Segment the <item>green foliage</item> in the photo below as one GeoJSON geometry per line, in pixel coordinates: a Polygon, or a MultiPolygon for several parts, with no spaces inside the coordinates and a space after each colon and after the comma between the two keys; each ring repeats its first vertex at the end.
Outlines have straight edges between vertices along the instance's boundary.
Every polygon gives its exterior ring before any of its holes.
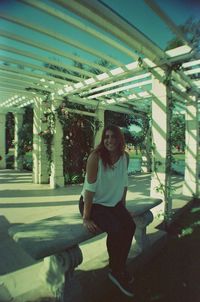
{"type": "MultiPolygon", "coordinates": [[[[77,72],[69,70],[64,67],[62,67],[58,65],[46,63],[45,62],[44,66],[52,70],[52,73],[51,71],[47,74],[55,78],[61,79],[63,80],[67,80],[65,81],[74,83],[77,81],[73,80],[73,75],[74,76],[76,76],[78,75],[77,72]],[[58,74],[55,74],[54,70],[55,71],[57,71],[61,73],[61,72],[66,75],[59,74],[61,75],[58,74]],[[68,77],[68,75],[71,75],[72,77],[68,77]]],[[[74,63],[74,66],[77,66],[78,64],[79,63],[74,63]]]]}
{"type": "Polygon", "coordinates": [[[19,151],[18,155],[20,156],[24,156],[26,152],[30,151],[32,150],[33,142],[33,109],[30,107],[26,107],[25,110],[25,112],[23,116],[23,123],[21,128],[18,133],[19,141],[18,145],[19,151]]]}
{"type": "Polygon", "coordinates": [[[180,238],[186,236],[191,235],[194,231],[196,228],[200,226],[200,220],[199,220],[197,221],[196,221],[189,226],[182,229],[182,230],[178,237],[180,238]]]}
{"type": "MultiPolygon", "coordinates": [[[[196,20],[192,18],[190,18],[183,24],[178,26],[182,33],[184,34],[185,38],[193,48],[194,49],[198,51],[200,50],[200,20],[196,20]]],[[[178,38],[176,37],[169,41],[169,42],[166,48],[166,50],[173,48],[178,47],[183,45],[183,42],[178,38]]]]}
{"type": "Polygon", "coordinates": [[[18,157],[23,157],[23,168],[28,170],[32,170],[32,159],[28,161],[27,160],[25,156],[27,152],[32,151],[33,147],[33,109],[30,107],[26,107],[25,110],[25,112],[23,116],[23,121],[22,126],[18,133],[18,139],[19,137],[18,146],[19,150],[18,155],[18,157]]]}
{"type": "MultiPolygon", "coordinates": [[[[96,62],[96,63],[106,68],[112,69],[114,66],[106,60],[101,59],[96,62]]],[[[100,69],[92,67],[92,68],[89,69],[89,71],[95,74],[97,74],[97,75],[102,73],[102,71],[100,69]]]]}
{"type": "MultiPolygon", "coordinates": [[[[53,139],[53,135],[55,123],[55,113],[53,112],[52,111],[50,107],[47,107],[43,114],[42,122],[46,124],[46,129],[38,133],[39,136],[43,139],[46,146],[47,158],[48,158],[49,166],[49,170],[50,168],[50,164],[52,160],[52,149],[51,147],[53,139]]],[[[45,102],[48,104],[48,98],[45,102]]]]}
{"type": "Polygon", "coordinates": [[[90,153],[93,146],[93,138],[100,125],[99,121],[93,117],[75,113],[72,111],[73,109],[78,110],[83,109],[81,105],[69,103],[66,98],[56,111],[59,119],[63,127],[63,162],[64,174],[66,178],[66,183],[79,183],[83,181],[85,173],[86,165],[87,158],[90,153]]]}
{"type": "Polygon", "coordinates": [[[181,149],[183,151],[185,147],[185,119],[184,115],[178,114],[180,115],[174,115],[172,116],[171,127],[171,142],[173,147],[177,147],[181,149]]]}
{"type": "MultiPolygon", "coordinates": [[[[105,125],[114,124],[118,125],[119,127],[123,127],[128,128],[130,125],[134,123],[134,116],[127,114],[115,112],[108,110],[106,110],[105,113],[105,125]]],[[[137,122],[135,120],[136,124],[137,126],[137,122]]]]}
{"type": "Polygon", "coordinates": [[[138,146],[142,148],[144,147],[143,144],[148,131],[149,130],[150,122],[148,115],[144,114],[139,116],[137,112],[136,112],[131,115],[129,114],[120,113],[107,110],[105,112],[105,125],[111,124],[115,124],[122,128],[125,137],[126,143],[130,143],[136,147],[138,146]],[[137,126],[141,128],[141,131],[131,131],[130,132],[129,127],[133,125],[137,126]]]}
{"type": "Polygon", "coordinates": [[[6,154],[8,153],[9,149],[9,148],[13,147],[14,133],[14,115],[10,112],[8,112],[6,116],[6,154]]]}
{"type": "MultiPolygon", "coordinates": [[[[198,20],[194,19],[191,17],[183,24],[178,26],[180,30],[184,35],[185,39],[189,42],[188,43],[197,54],[199,54],[200,50],[200,19],[198,20]]],[[[183,42],[178,38],[176,37],[174,38],[168,42],[166,49],[167,50],[178,47],[183,45],[183,42]]],[[[199,79],[200,75],[200,73],[198,72],[190,76],[193,79],[199,79]]],[[[191,60],[194,60],[194,58],[191,58],[191,60]]]]}

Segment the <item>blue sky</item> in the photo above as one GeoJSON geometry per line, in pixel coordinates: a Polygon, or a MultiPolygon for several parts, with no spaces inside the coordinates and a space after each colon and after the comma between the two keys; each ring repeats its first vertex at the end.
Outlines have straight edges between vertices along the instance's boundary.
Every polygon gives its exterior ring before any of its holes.
{"type": "MultiPolygon", "coordinates": [[[[109,6],[125,19],[135,26],[142,32],[163,49],[166,47],[166,43],[174,36],[170,29],[167,26],[150,8],[143,0],[101,0],[109,6]]],[[[160,7],[173,21],[177,25],[183,24],[187,19],[191,17],[200,19],[200,0],[154,0],[160,7]]]]}

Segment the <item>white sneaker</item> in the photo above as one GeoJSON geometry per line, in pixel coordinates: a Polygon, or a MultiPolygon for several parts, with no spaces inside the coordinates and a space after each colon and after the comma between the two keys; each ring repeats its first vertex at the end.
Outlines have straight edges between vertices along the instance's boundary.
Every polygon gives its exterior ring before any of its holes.
{"type": "Polygon", "coordinates": [[[121,291],[122,292],[126,295],[130,297],[133,297],[134,295],[132,288],[130,287],[130,283],[128,282],[126,277],[124,273],[117,273],[109,272],[108,275],[109,278],[121,291]]]}

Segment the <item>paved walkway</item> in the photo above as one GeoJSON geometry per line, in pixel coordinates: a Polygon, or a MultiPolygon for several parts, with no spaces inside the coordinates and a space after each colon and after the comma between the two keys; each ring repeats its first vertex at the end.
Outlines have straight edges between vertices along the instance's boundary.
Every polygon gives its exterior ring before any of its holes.
{"type": "MultiPolygon", "coordinates": [[[[28,223],[45,218],[61,214],[65,212],[77,213],[78,209],[78,201],[82,186],[80,185],[71,185],[64,188],[52,189],[47,185],[40,185],[32,184],[31,173],[27,172],[16,172],[12,170],[0,170],[0,235],[1,239],[0,252],[0,301],[5,302],[10,301],[13,296],[15,301],[21,301],[19,302],[34,300],[41,296],[45,296],[49,294],[48,290],[42,285],[39,276],[39,272],[42,267],[42,262],[36,262],[19,247],[8,235],[7,231],[10,226],[14,224],[28,223]]],[[[96,282],[92,282],[94,275],[105,281],[105,274],[104,269],[107,264],[107,255],[106,253],[104,235],[101,235],[98,239],[94,239],[80,246],[83,252],[84,262],[77,269],[78,278],[83,280],[83,285],[86,280],[90,280],[90,287],[96,288],[96,282]]],[[[129,187],[127,200],[132,199],[136,197],[149,196],[150,182],[150,175],[146,174],[137,174],[129,177],[129,187]]],[[[173,184],[176,188],[173,201],[173,208],[176,209],[183,207],[189,200],[181,197],[182,178],[178,177],[173,177],[173,184]]],[[[161,222],[160,221],[154,221],[154,231],[156,226],[161,222]]],[[[155,234],[151,236],[154,241],[158,239],[160,235],[154,237],[155,234]]],[[[85,296],[86,302],[91,302],[85,296]]]]}

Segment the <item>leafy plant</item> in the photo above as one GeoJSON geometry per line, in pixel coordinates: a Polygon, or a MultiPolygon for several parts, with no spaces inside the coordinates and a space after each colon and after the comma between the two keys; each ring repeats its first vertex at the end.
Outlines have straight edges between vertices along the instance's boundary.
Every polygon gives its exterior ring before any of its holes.
{"type": "Polygon", "coordinates": [[[18,158],[21,157],[23,161],[23,168],[25,169],[32,170],[32,160],[27,163],[25,156],[27,152],[32,151],[33,147],[33,109],[30,107],[26,107],[23,116],[23,121],[22,126],[18,133],[18,158]]]}
{"type": "Polygon", "coordinates": [[[50,164],[52,160],[52,147],[53,135],[55,124],[55,113],[53,112],[52,111],[50,107],[46,107],[48,108],[44,111],[42,119],[42,122],[46,124],[46,129],[38,133],[39,136],[43,138],[45,145],[46,143],[46,148],[47,156],[49,164],[49,168],[50,168],[50,164]]]}
{"type": "MultiPolygon", "coordinates": [[[[100,125],[99,121],[93,117],[80,114],[72,111],[74,110],[87,110],[81,105],[69,103],[66,97],[62,104],[57,108],[56,112],[60,122],[63,127],[63,166],[65,178],[67,183],[79,183],[83,181],[85,173],[86,165],[87,158],[90,153],[93,146],[93,138],[100,125]]],[[[92,110],[88,110],[89,113],[92,110]]]]}

